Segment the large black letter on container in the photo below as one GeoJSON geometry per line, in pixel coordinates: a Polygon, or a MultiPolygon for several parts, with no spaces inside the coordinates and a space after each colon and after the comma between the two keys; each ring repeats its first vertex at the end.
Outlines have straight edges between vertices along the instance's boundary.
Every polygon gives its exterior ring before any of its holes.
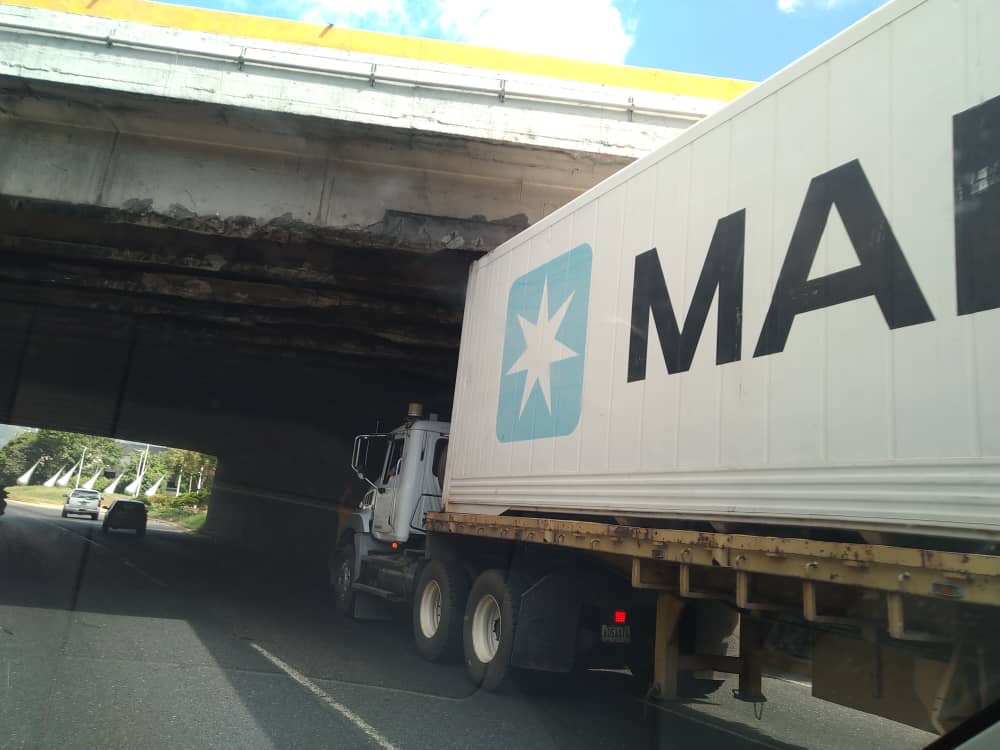
{"type": "Polygon", "coordinates": [[[935,320],[859,162],[853,160],[812,179],[794,230],[753,357],[783,352],[794,319],[798,314],[874,295],[889,328],[894,329],[935,320]],[[849,238],[860,262],[858,266],[810,280],[809,274],[831,210],[836,205],[849,238]]]}
{"type": "Polygon", "coordinates": [[[716,289],[718,289],[717,365],[739,360],[741,355],[745,211],[741,210],[719,219],[681,331],[678,325],[656,249],[652,249],[637,256],[635,260],[627,381],[645,380],[650,316],[654,319],[660,346],[668,373],[684,372],[690,368],[716,289]]]}
{"type": "Polygon", "coordinates": [[[965,315],[1000,307],[1000,97],[996,97],[955,116],[953,120],[954,172],[955,251],[958,315],[965,315]]]}

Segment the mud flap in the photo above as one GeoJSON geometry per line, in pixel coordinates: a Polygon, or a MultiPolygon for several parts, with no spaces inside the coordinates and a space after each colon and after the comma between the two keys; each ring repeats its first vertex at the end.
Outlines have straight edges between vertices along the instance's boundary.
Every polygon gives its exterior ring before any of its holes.
{"type": "Polygon", "coordinates": [[[556,672],[570,672],[574,665],[580,612],[587,584],[606,585],[601,577],[585,575],[570,571],[556,571],[543,577],[523,594],[517,618],[517,627],[511,659],[511,665],[520,668],[556,672]]]}

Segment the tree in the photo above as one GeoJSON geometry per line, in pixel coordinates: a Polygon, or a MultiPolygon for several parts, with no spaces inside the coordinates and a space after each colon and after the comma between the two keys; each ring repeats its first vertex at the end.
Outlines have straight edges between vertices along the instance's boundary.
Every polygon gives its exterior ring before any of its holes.
{"type": "MultiPolygon", "coordinates": [[[[120,493],[134,479],[143,449],[133,444],[123,443],[114,439],[52,430],[20,433],[0,449],[0,487],[12,484],[36,461],[42,460],[32,479],[32,484],[41,484],[61,467],[67,468],[77,463],[86,448],[85,460],[80,474],[82,483],[100,469],[125,474],[117,488],[120,493]]],[[[202,474],[202,487],[208,490],[214,478],[216,463],[215,457],[189,450],[168,448],[151,450],[140,490],[144,491],[165,475],[167,479],[160,492],[167,493],[166,484],[175,482],[179,474],[183,474],[182,491],[188,487],[188,479],[202,474]]],[[[95,485],[96,490],[104,490],[112,480],[101,477],[95,485]]]]}
{"type": "MultiPolygon", "coordinates": [[[[167,495],[167,485],[175,483],[179,475],[182,475],[182,492],[186,490],[190,478],[194,477],[196,482],[200,471],[202,478],[202,488],[209,488],[214,477],[216,462],[215,457],[183,449],[167,448],[159,450],[152,450],[147,461],[141,491],[145,491],[162,477],[167,477],[159,492],[167,495]]],[[[118,487],[120,491],[135,478],[142,449],[137,449],[126,456],[121,469],[126,475],[118,487]]]]}
{"type": "Polygon", "coordinates": [[[39,430],[35,432],[21,433],[0,449],[0,485],[13,484],[19,476],[37,461],[41,460],[33,481],[40,483],[61,466],[68,467],[78,462],[86,449],[85,459],[80,474],[83,481],[100,468],[112,468],[117,466],[122,456],[122,446],[115,439],[51,430],[39,430]]]}
{"type": "Polygon", "coordinates": [[[28,459],[35,437],[35,433],[22,433],[9,440],[0,450],[0,486],[5,486],[14,483],[19,476],[30,467],[33,461],[28,459]]]}

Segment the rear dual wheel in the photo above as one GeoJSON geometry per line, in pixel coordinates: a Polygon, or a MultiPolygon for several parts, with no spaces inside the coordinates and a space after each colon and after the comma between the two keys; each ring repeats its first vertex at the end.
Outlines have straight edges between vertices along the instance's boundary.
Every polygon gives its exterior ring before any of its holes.
{"type": "Polygon", "coordinates": [[[465,609],[463,633],[463,648],[468,675],[476,686],[491,691],[498,690],[505,682],[508,676],[521,597],[525,586],[520,579],[499,569],[489,569],[480,574],[472,586],[465,609]]]}

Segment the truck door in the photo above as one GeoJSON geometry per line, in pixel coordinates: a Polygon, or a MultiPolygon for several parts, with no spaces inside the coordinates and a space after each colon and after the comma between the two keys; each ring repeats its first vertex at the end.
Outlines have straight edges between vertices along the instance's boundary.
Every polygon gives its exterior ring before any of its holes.
{"type": "Polygon", "coordinates": [[[375,504],[373,510],[372,523],[373,535],[377,538],[388,535],[392,535],[392,524],[398,497],[403,465],[405,436],[398,436],[393,439],[380,484],[384,491],[376,494],[375,504]]]}

